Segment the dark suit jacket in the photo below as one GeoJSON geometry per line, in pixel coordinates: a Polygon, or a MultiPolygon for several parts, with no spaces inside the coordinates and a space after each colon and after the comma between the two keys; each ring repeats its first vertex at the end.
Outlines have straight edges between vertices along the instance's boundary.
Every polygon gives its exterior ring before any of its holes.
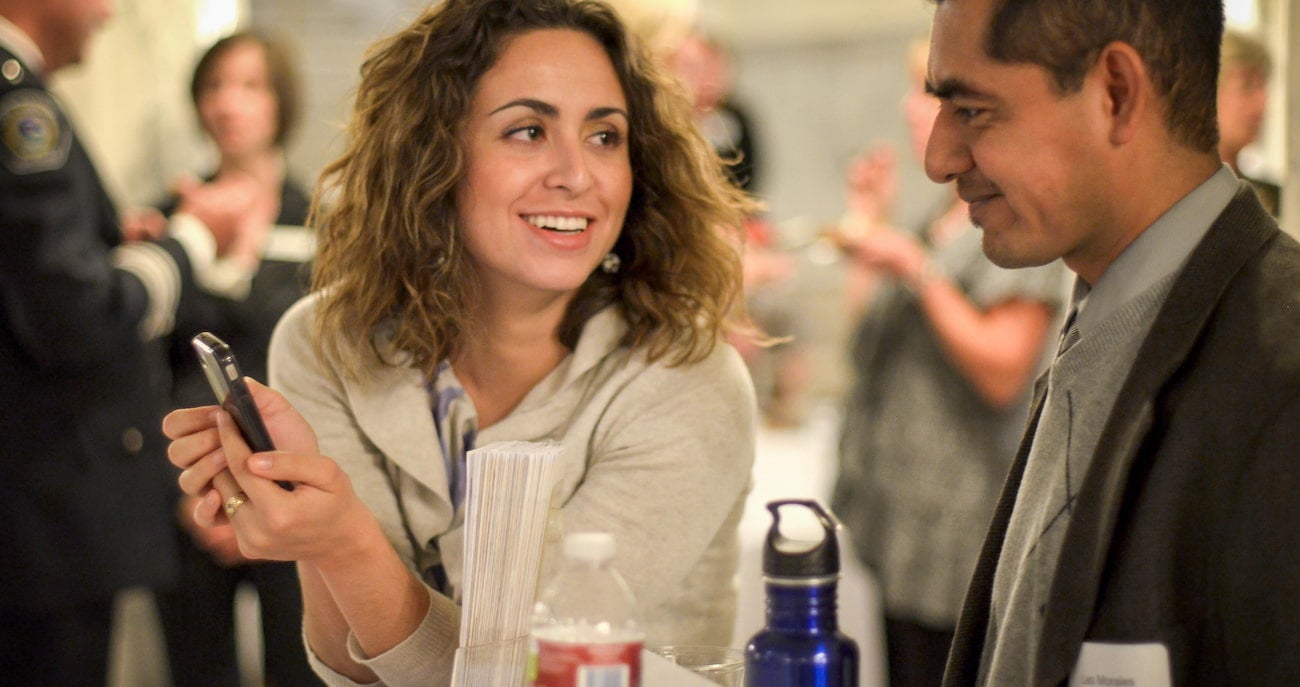
{"type": "MultiPolygon", "coordinates": [[[[148,352],[137,332],[150,295],[136,276],[111,267],[110,249],[120,242],[117,216],[92,163],[69,124],[37,76],[25,68],[16,80],[0,78],[0,134],[29,138],[1,140],[0,189],[0,477],[0,607],[50,609],[90,598],[102,600],[123,586],[161,582],[175,572],[168,503],[171,467],[157,459],[165,450],[158,422],[163,402],[157,391],[158,351],[148,352]]],[[[159,242],[183,275],[190,273],[187,257],[175,240],[159,242]]],[[[0,63],[17,58],[0,48],[0,63]]]]}
{"type": "MultiPolygon", "coordinates": [[[[1300,247],[1266,213],[1245,183],[1189,258],[1145,340],[1104,429],[1070,523],[1052,584],[1032,686],[1058,685],[1067,681],[1083,642],[1162,643],[1169,651],[1174,685],[1300,685],[1300,247]]],[[[1009,476],[965,604],[944,682],[947,687],[975,684],[985,637],[993,577],[1045,391],[1040,379],[1029,432],[1009,476]]]]}

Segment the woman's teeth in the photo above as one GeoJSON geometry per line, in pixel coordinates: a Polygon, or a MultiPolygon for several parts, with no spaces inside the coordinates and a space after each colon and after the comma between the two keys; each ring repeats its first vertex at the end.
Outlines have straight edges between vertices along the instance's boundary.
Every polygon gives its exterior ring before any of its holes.
{"type": "Polygon", "coordinates": [[[531,216],[526,218],[529,223],[536,227],[554,231],[565,232],[581,232],[588,226],[587,218],[579,217],[537,216],[531,216]]]}

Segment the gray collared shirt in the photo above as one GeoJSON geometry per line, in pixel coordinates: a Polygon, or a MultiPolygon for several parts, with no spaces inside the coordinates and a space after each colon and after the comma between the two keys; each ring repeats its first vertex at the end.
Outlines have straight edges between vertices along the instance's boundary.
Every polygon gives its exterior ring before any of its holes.
{"type": "Polygon", "coordinates": [[[1079,278],[1072,299],[1080,334],[1076,343],[1055,360],[1048,373],[1048,389],[995,574],[991,613],[979,682],[988,685],[1028,684],[1034,671],[1046,605],[1051,596],[1051,585],[1074,506],[1111,408],[1145,338],[1182,266],[1217,217],[1231,200],[1239,185],[1234,174],[1226,165],[1172,207],[1133,241],[1107,270],[1092,290],[1079,278]]]}
{"type": "Polygon", "coordinates": [[[1179,270],[1207,232],[1213,220],[1224,210],[1238,189],[1238,178],[1225,163],[1217,172],[1174,205],[1136,238],[1105,271],[1097,284],[1090,287],[1077,278],[1072,305],[1078,308],[1077,322],[1081,337],[1085,337],[1116,311],[1168,275],[1179,270]]]}

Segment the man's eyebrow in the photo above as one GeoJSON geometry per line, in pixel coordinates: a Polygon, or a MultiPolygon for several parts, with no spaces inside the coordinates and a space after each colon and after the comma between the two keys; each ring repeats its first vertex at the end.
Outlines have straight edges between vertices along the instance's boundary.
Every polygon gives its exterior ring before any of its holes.
{"type": "MultiPolygon", "coordinates": [[[[490,114],[494,114],[513,107],[524,107],[532,110],[543,117],[555,117],[559,116],[559,110],[554,105],[540,100],[529,98],[520,98],[509,102],[493,110],[490,114]]],[[[613,115],[620,115],[625,119],[631,119],[625,110],[615,107],[600,107],[594,109],[586,115],[585,120],[589,121],[596,120],[613,115]]]]}
{"type": "Polygon", "coordinates": [[[989,96],[960,80],[955,78],[943,79],[936,83],[927,78],[925,84],[925,92],[942,100],[949,100],[955,97],[967,97],[988,98],[989,96]]]}

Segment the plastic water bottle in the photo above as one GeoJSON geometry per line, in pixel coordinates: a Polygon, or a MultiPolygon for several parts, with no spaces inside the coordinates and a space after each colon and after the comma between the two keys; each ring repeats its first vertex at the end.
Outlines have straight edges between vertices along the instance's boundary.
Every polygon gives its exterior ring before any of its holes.
{"type": "Polygon", "coordinates": [[[854,687],[858,686],[859,652],[856,643],[839,631],[837,620],[837,586],[840,570],[837,536],[838,522],[832,514],[814,500],[778,500],[766,504],[773,517],[763,552],[763,568],[767,598],[765,628],[752,637],[745,650],[745,687],[854,687]],[[823,529],[819,541],[810,541],[786,537],[781,530],[781,510],[786,507],[809,509],[823,529]]]}
{"type": "Polygon", "coordinates": [[[563,541],[564,566],[541,594],[534,608],[532,637],[533,663],[530,670],[534,687],[639,687],[641,683],[641,654],[644,643],[644,631],[637,618],[636,603],[625,581],[611,564],[616,549],[613,537],[607,533],[570,533],[563,541]]]}

